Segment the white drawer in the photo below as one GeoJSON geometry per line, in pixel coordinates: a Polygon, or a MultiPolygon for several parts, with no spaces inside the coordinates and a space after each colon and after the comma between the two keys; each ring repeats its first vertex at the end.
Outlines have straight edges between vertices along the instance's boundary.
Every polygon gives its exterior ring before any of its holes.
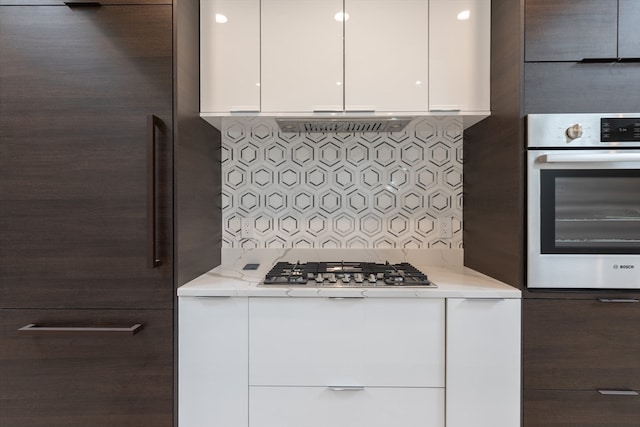
{"type": "Polygon", "coordinates": [[[251,298],[249,305],[249,385],[274,386],[323,386],[341,384],[369,386],[444,387],[445,337],[445,311],[443,299],[393,298],[338,299],[318,298],[251,298]]]}
{"type": "Polygon", "coordinates": [[[250,387],[249,394],[250,401],[249,420],[249,427],[325,427],[329,426],[344,427],[444,427],[444,388],[366,388],[359,390],[335,390],[325,387],[250,387]]]}

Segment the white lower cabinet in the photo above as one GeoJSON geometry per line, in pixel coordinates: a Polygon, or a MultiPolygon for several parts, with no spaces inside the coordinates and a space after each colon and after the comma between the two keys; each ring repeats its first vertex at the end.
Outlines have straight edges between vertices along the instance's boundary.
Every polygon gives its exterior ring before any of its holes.
{"type": "Polygon", "coordinates": [[[515,299],[447,299],[447,379],[446,392],[447,408],[446,413],[447,427],[520,427],[521,377],[521,300],[515,299]]]}
{"type": "Polygon", "coordinates": [[[394,298],[344,298],[340,299],[320,298],[250,298],[249,345],[250,385],[287,386],[365,386],[444,387],[444,345],[445,339],[444,316],[444,299],[394,298]]]}
{"type": "Polygon", "coordinates": [[[247,341],[248,319],[248,298],[202,297],[180,297],[178,309],[179,317],[178,386],[178,418],[180,427],[248,427],[248,345],[247,341]]]}
{"type": "Polygon", "coordinates": [[[388,388],[334,389],[323,387],[250,387],[250,427],[257,427],[440,427],[444,427],[444,390],[440,388],[388,388]]]}
{"type": "Polygon", "coordinates": [[[520,299],[373,298],[181,297],[179,304],[179,427],[518,427],[520,423],[520,299]]]}

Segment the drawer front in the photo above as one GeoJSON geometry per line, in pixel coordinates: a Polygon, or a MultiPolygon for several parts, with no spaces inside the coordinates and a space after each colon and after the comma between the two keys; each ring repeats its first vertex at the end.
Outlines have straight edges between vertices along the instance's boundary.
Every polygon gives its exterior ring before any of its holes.
{"type": "Polygon", "coordinates": [[[626,427],[638,427],[640,420],[640,396],[603,395],[595,391],[569,391],[547,390],[524,390],[524,427],[601,427],[605,426],[626,427]]]}
{"type": "Polygon", "coordinates": [[[250,387],[249,427],[325,427],[329,426],[350,427],[444,427],[444,390],[437,388],[366,388],[358,390],[335,390],[325,387],[250,387]]]}
{"type": "Polygon", "coordinates": [[[4,427],[102,427],[125,426],[148,427],[171,427],[173,418],[173,314],[171,310],[0,310],[0,425],[4,427]],[[142,324],[142,329],[134,335],[127,329],[136,324],[142,324]],[[115,332],[103,329],[91,330],[70,328],[117,328],[115,332]],[[27,332],[18,332],[19,328],[35,323],[27,332]],[[42,331],[41,327],[54,327],[59,329],[42,331]]]}
{"type": "Polygon", "coordinates": [[[555,389],[578,390],[617,389],[640,389],[640,303],[626,302],[603,302],[596,300],[524,300],[523,317],[524,326],[523,341],[524,385],[525,389],[555,389]]]}
{"type": "Polygon", "coordinates": [[[249,309],[249,380],[251,385],[302,386],[354,385],[385,386],[444,387],[444,299],[360,299],[348,298],[342,299],[312,298],[303,299],[271,298],[252,298],[249,309]]]}

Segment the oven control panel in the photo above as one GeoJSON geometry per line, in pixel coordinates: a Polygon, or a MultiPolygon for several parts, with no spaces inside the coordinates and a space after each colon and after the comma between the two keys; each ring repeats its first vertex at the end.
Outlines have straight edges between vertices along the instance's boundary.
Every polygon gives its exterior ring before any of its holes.
{"type": "Polygon", "coordinates": [[[601,142],[615,142],[640,141],[640,118],[601,118],[601,142]]]}
{"type": "Polygon", "coordinates": [[[640,148],[640,113],[561,113],[559,114],[528,114],[527,119],[527,148],[532,149],[560,148],[573,149],[590,148],[605,149],[640,148]]]}

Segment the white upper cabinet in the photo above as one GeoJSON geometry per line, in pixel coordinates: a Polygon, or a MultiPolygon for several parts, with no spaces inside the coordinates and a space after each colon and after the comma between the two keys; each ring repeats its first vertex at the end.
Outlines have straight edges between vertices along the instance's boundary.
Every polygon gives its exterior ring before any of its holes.
{"type": "Polygon", "coordinates": [[[490,0],[201,0],[201,111],[204,118],[227,115],[234,112],[308,116],[313,113],[360,112],[384,116],[393,113],[416,115],[442,114],[447,111],[472,119],[465,127],[487,116],[490,108],[490,0]]]}
{"type": "Polygon", "coordinates": [[[345,0],[345,97],[345,111],[426,111],[428,107],[428,28],[429,0],[345,0]]]}
{"type": "Polygon", "coordinates": [[[201,38],[201,112],[260,111],[260,0],[200,0],[201,20],[200,24],[201,38]]]}
{"type": "Polygon", "coordinates": [[[490,0],[429,0],[429,111],[446,110],[474,111],[490,111],[490,0]]]}
{"type": "Polygon", "coordinates": [[[262,112],[290,112],[343,111],[343,25],[342,18],[343,0],[262,0],[261,22],[262,112]]]}

